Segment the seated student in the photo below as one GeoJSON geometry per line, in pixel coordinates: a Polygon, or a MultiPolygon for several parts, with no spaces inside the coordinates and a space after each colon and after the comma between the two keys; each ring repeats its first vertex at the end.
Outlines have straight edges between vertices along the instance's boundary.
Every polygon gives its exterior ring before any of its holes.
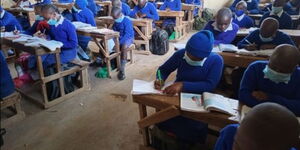
{"type": "Polygon", "coordinates": [[[13,93],[15,90],[14,83],[13,81],[4,56],[2,52],[2,50],[0,50],[0,100],[2,100],[2,98],[6,97],[13,93]]]}
{"type": "MultiPolygon", "coordinates": [[[[200,94],[204,92],[210,92],[215,89],[222,75],[223,61],[222,57],[218,53],[211,52],[213,48],[214,40],[213,34],[209,31],[203,30],[199,32],[194,34],[188,41],[186,45],[185,49],[180,50],[175,52],[164,64],[158,68],[157,74],[157,78],[155,82],[155,89],[161,89],[168,77],[173,71],[177,71],[176,79],[174,83],[163,90],[163,93],[170,95],[180,94],[180,92],[195,93],[200,94]]],[[[176,117],[159,124],[158,125],[159,129],[169,132],[176,135],[176,138],[182,141],[190,143],[199,143],[197,142],[205,143],[207,132],[207,125],[198,121],[196,121],[183,117],[176,117]]]]}
{"type": "Polygon", "coordinates": [[[237,3],[241,2],[239,1],[243,1],[247,2],[247,12],[248,10],[247,15],[248,13],[253,14],[258,14],[260,12],[258,6],[259,2],[256,0],[234,0],[234,1],[230,7],[230,10],[231,8],[232,12],[235,12],[236,7],[237,3]]]}
{"type": "MultiPolygon", "coordinates": [[[[87,1],[85,0],[76,0],[75,3],[75,4],[72,10],[73,17],[73,21],[77,21],[92,25],[92,26],[96,26],[96,24],[93,13],[87,8],[87,1]]],[[[85,51],[87,51],[88,44],[91,39],[92,38],[85,36],[80,36],[82,35],[78,36],[78,43],[81,48],[85,51]]]]}
{"type": "Polygon", "coordinates": [[[0,28],[5,27],[5,31],[7,32],[16,31],[21,31],[22,29],[21,25],[20,24],[16,18],[15,16],[14,16],[10,13],[6,11],[0,6],[0,28]]]}
{"type": "Polygon", "coordinates": [[[284,11],[290,15],[299,15],[300,7],[300,0],[289,0],[286,4],[283,9],[284,9],[284,11]]]}
{"type": "MultiPolygon", "coordinates": [[[[163,4],[159,9],[159,10],[174,11],[181,11],[182,6],[181,5],[181,0],[165,0],[163,4]]],[[[171,25],[171,24],[175,26],[175,21],[177,21],[173,18],[167,18],[169,19],[165,19],[164,18],[162,27],[164,28],[169,25],[171,25]]]]}
{"type": "Polygon", "coordinates": [[[130,8],[126,3],[122,2],[119,0],[113,0],[112,3],[113,8],[114,7],[118,7],[122,9],[122,14],[126,16],[130,16],[129,15],[131,11],[130,8]]]}
{"type": "Polygon", "coordinates": [[[94,0],[86,0],[88,1],[87,8],[91,10],[94,15],[94,17],[96,17],[101,8],[100,6],[96,4],[94,0]]]}
{"type": "Polygon", "coordinates": [[[247,106],[252,107],[258,104],[266,102],[274,102],[282,105],[286,107],[293,112],[296,116],[300,116],[300,69],[299,65],[300,59],[300,53],[298,49],[291,45],[285,44],[277,47],[274,52],[270,57],[269,61],[257,61],[249,65],[245,72],[241,82],[241,85],[239,93],[239,100],[247,106]]]}
{"type": "Polygon", "coordinates": [[[299,140],[300,128],[299,122],[294,114],[284,107],[274,103],[265,103],[255,106],[244,118],[240,124],[233,124],[229,125],[222,129],[219,137],[216,143],[214,150],[296,150],[295,148],[299,140]]]}
{"type": "Polygon", "coordinates": [[[285,4],[286,3],[285,0],[274,0],[273,5],[272,3],[272,8],[271,12],[266,12],[262,17],[260,21],[260,26],[262,22],[265,19],[269,17],[272,17],[278,20],[279,24],[279,29],[291,29],[292,27],[292,20],[290,15],[285,12],[284,13],[283,7],[285,4]]]}
{"type": "Polygon", "coordinates": [[[148,0],[138,0],[138,5],[134,7],[129,16],[132,18],[144,18],[153,19],[151,20],[155,21],[159,20],[159,18],[157,10],[154,6],[154,5],[148,2],[148,0]]]}
{"type": "Polygon", "coordinates": [[[152,0],[147,2],[151,3],[155,8],[157,8],[156,1],[157,0],[152,0]]]}
{"type": "Polygon", "coordinates": [[[118,74],[118,79],[120,80],[124,80],[125,78],[125,68],[127,61],[127,51],[130,45],[133,44],[134,36],[133,24],[132,24],[131,20],[123,15],[121,11],[122,11],[121,8],[117,7],[114,7],[112,10],[112,17],[114,18],[115,22],[113,26],[113,30],[116,31],[118,31],[120,33],[119,44],[120,42],[121,58],[121,68],[118,74]]]}
{"type": "Polygon", "coordinates": [[[279,24],[277,20],[273,18],[270,17],[265,19],[261,25],[260,29],[258,29],[252,32],[236,45],[241,49],[244,48],[248,50],[257,50],[268,49],[272,49],[279,45],[284,44],[288,44],[295,45],[291,38],[286,34],[278,30],[279,26],[279,24]]]}
{"type": "Polygon", "coordinates": [[[194,17],[198,16],[199,9],[201,6],[202,5],[201,0],[185,0],[185,3],[188,4],[192,4],[197,6],[197,7],[194,11],[193,13],[194,17]]]}
{"type": "Polygon", "coordinates": [[[58,0],[58,3],[72,3],[74,1],[72,0],[58,0]]]}
{"type": "Polygon", "coordinates": [[[225,44],[230,44],[235,38],[239,28],[238,25],[232,22],[232,14],[229,8],[222,8],[217,12],[216,19],[217,20],[208,22],[204,28],[204,30],[208,30],[212,32],[215,38],[214,45],[225,44]]]}
{"type": "Polygon", "coordinates": [[[39,33],[43,33],[45,30],[43,29],[47,29],[45,28],[49,29],[49,26],[45,20],[44,22],[44,18],[41,15],[41,9],[42,5],[35,5],[34,7],[35,15],[36,13],[35,17],[35,21],[33,25],[27,30],[24,33],[24,34],[33,35],[39,31],[41,32],[39,33]],[[44,23],[41,23],[42,22],[44,23]]]}
{"type": "Polygon", "coordinates": [[[254,26],[254,20],[245,13],[247,10],[247,3],[244,1],[239,1],[241,2],[237,3],[235,11],[234,16],[233,22],[237,24],[239,27],[240,28],[249,28],[254,26]]]}
{"type": "MultiPolygon", "coordinates": [[[[78,44],[76,30],[73,24],[69,21],[65,19],[64,18],[59,12],[58,8],[53,5],[49,4],[42,6],[41,11],[43,17],[48,23],[50,28],[46,32],[52,41],[53,40],[59,41],[63,43],[63,45],[61,48],[60,57],[62,65],[63,64],[67,63],[73,60],[76,56],[76,48],[78,44]]],[[[43,58],[43,62],[44,66],[49,66],[55,63],[56,62],[55,57],[56,56],[49,54],[51,55],[44,55],[43,58]]],[[[42,34],[38,35],[41,37],[45,37],[46,36],[42,34]]]]}

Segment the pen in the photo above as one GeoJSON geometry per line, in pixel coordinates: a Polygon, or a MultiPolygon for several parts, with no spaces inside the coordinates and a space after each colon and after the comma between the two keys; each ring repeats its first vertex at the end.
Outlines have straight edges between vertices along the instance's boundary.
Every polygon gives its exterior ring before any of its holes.
{"type": "Polygon", "coordinates": [[[252,43],[246,39],[245,40],[248,44],[252,45],[252,43]]]}
{"type": "Polygon", "coordinates": [[[15,26],[15,31],[17,31],[17,27],[15,25],[14,28],[15,26]]]}
{"type": "Polygon", "coordinates": [[[158,78],[160,82],[161,85],[162,83],[161,84],[162,80],[162,79],[160,70],[158,68],[158,73],[157,71],[158,75],[158,78]]]}

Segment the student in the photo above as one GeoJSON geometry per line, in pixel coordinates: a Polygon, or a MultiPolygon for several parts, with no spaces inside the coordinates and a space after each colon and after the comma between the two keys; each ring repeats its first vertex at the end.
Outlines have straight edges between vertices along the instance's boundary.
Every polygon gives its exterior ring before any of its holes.
{"type": "Polygon", "coordinates": [[[248,50],[258,50],[269,49],[273,49],[277,46],[283,44],[288,44],[295,45],[291,38],[286,34],[278,30],[279,26],[279,24],[277,20],[273,18],[270,17],[265,19],[261,25],[260,29],[258,29],[252,32],[241,41],[238,44],[238,48],[242,49],[243,48],[247,49],[248,50]]]}
{"type": "Polygon", "coordinates": [[[286,107],[293,112],[296,116],[300,117],[300,69],[299,65],[300,61],[300,53],[298,49],[292,45],[284,44],[276,47],[274,52],[270,57],[269,61],[257,61],[249,65],[245,72],[241,82],[241,85],[239,93],[239,100],[244,104],[250,107],[252,107],[258,104],[266,102],[272,102],[280,104],[286,107]]]}
{"type": "Polygon", "coordinates": [[[4,56],[2,50],[0,50],[0,98],[2,101],[2,98],[6,97],[13,93],[15,90],[14,84],[7,64],[4,56]]]}
{"type": "MultiPolygon", "coordinates": [[[[54,40],[59,41],[63,43],[63,45],[61,48],[60,57],[62,65],[63,64],[67,63],[73,60],[76,56],[76,48],[78,44],[76,30],[73,24],[62,16],[59,12],[59,10],[53,5],[49,4],[47,5],[43,5],[41,9],[42,11],[42,15],[44,18],[48,23],[50,27],[48,31],[49,36],[51,40],[54,40]]],[[[45,55],[47,56],[43,56],[43,62],[45,66],[49,66],[55,63],[55,59],[54,55],[45,55]]]]}
{"type": "Polygon", "coordinates": [[[72,3],[74,1],[72,0],[58,0],[59,3],[72,3]]]}
{"type": "Polygon", "coordinates": [[[113,8],[114,7],[118,7],[122,9],[122,14],[126,16],[129,16],[131,11],[129,6],[125,3],[120,1],[121,0],[113,0],[112,3],[113,8]]]}
{"type": "Polygon", "coordinates": [[[231,8],[232,12],[235,12],[236,7],[237,3],[241,2],[239,1],[243,1],[247,2],[247,10],[248,12],[246,13],[254,14],[258,14],[260,12],[258,6],[259,2],[256,0],[234,0],[234,1],[230,7],[230,10],[231,8]]]}
{"type": "Polygon", "coordinates": [[[199,9],[201,6],[202,5],[201,0],[185,0],[186,5],[187,4],[191,4],[196,5],[197,8],[195,9],[193,13],[195,18],[197,16],[198,16],[199,9]]]}
{"type": "MultiPolygon", "coordinates": [[[[216,53],[212,52],[214,42],[214,38],[211,32],[206,30],[202,30],[191,37],[188,41],[186,45],[185,49],[180,50],[175,52],[164,64],[158,68],[157,74],[157,78],[154,84],[156,89],[161,89],[170,74],[176,70],[177,72],[176,79],[174,83],[163,90],[163,93],[170,95],[180,94],[180,92],[195,93],[201,94],[204,92],[210,92],[215,89],[222,75],[223,61],[222,57],[216,53]]],[[[196,121],[183,117],[176,117],[171,119],[157,125],[159,129],[175,134],[177,139],[190,143],[196,143],[198,142],[205,143],[207,132],[207,125],[198,121],[196,121]]]]}
{"type": "Polygon", "coordinates": [[[96,17],[101,8],[100,6],[96,4],[94,0],[86,0],[88,1],[87,8],[91,10],[94,15],[94,17],[96,17]]]}
{"type": "MultiPolygon", "coordinates": [[[[159,10],[174,11],[181,11],[181,0],[165,0],[163,4],[159,9],[159,10]]],[[[175,21],[177,21],[173,18],[168,18],[163,20],[163,24],[162,27],[164,28],[169,25],[171,25],[175,26],[175,21]]],[[[171,35],[171,33],[168,34],[171,35]]]]}
{"type": "Polygon", "coordinates": [[[239,28],[238,25],[232,22],[232,14],[229,8],[222,8],[217,12],[216,19],[215,21],[211,21],[207,23],[207,24],[204,28],[204,30],[208,30],[212,32],[214,36],[215,40],[214,45],[225,44],[230,44],[235,38],[239,28]]]}
{"type": "Polygon", "coordinates": [[[254,20],[245,13],[247,10],[247,3],[244,1],[239,1],[241,2],[237,3],[235,11],[234,16],[233,22],[237,24],[239,27],[240,28],[249,28],[254,26],[254,20]]]}
{"type": "Polygon", "coordinates": [[[5,32],[17,31],[21,31],[22,29],[21,25],[20,24],[17,20],[15,16],[14,16],[10,13],[6,11],[0,6],[0,28],[5,27],[5,32]]]}
{"type": "MultiPolygon", "coordinates": [[[[88,24],[90,24],[92,26],[96,26],[96,24],[93,13],[87,8],[87,1],[85,0],[76,0],[75,3],[75,5],[72,10],[73,17],[73,21],[77,21],[82,22],[88,24]]],[[[85,51],[87,51],[88,44],[91,39],[90,37],[84,36],[78,36],[78,43],[81,48],[85,51]]]]}
{"type": "Polygon", "coordinates": [[[41,9],[42,5],[35,5],[34,7],[35,15],[36,13],[35,17],[35,21],[33,25],[27,30],[24,33],[24,34],[33,35],[39,31],[41,32],[39,33],[42,33],[48,29],[49,29],[49,25],[48,24],[41,15],[41,9]]]}
{"type": "Polygon", "coordinates": [[[290,15],[299,15],[300,9],[300,0],[289,0],[286,4],[283,9],[284,9],[284,11],[290,15]]]}
{"type": "Polygon", "coordinates": [[[240,124],[235,124],[229,125],[222,129],[219,137],[216,143],[214,150],[296,150],[295,148],[299,140],[300,128],[299,122],[294,114],[284,107],[274,103],[265,103],[256,106],[247,114],[240,124]]]}
{"type": "Polygon", "coordinates": [[[127,62],[127,52],[130,45],[133,44],[134,36],[133,24],[132,24],[131,20],[123,15],[121,11],[122,11],[121,8],[117,7],[114,7],[112,10],[112,17],[114,18],[115,22],[113,26],[113,30],[116,31],[118,31],[120,33],[119,44],[120,42],[121,56],[121,68],[119,72],[118,73],[118,78],[119,80],[123,80],[126,78],[125,73],[125,66],[127,62]]]}
{"type": "Polygon", "coordinates": [[[292,27],[292,21],[291,16],[289,16],[285,11],[284,13],[283,7],[285,4],[286,3],[285,0],[274,0],[273,5],[272,3],[272,8],[271,12],[266,12],[262,17],[260,21],[260,26],[262,22],[265,18],[272,17],[278,20],[279,24],[279,29],[291,29],[292,27]]]}
{"type": "Polygon", "coordinates": [[[159,20],[159,18],[157,10],[152,4],[147,1],[149,0],[138,0],[138,5],[134,7],[129,16],[133,18],[144,18],[153,19],[151,20],[155,21],[159,20]]]}

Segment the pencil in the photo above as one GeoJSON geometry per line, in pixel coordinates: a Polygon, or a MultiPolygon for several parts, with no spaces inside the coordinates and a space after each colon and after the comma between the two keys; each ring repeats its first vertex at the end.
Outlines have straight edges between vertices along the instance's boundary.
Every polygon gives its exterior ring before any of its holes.
{"type": "Polygon", "coordinates": [[[157,71],[158,75],[158,78],[160,82],[161,85],[162,83],[161,84],[162,80],[162,79],[160,70],[158,68],[158,73],[157,71]]]}

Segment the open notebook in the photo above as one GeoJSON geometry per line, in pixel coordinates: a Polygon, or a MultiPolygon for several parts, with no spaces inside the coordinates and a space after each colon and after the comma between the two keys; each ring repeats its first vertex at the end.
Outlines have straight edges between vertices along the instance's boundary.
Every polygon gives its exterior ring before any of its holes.
{"type": "Polygon", "coordinates": [[[185,93],[181,93],[180,100],[180,106],[181,110],[189,111],[194,112],[209,112],[213,111],[214,112],[218,112],[226,114],[233,116],[237,114],[238,105],[238,101],[233,99],[227,98],[221,95],[205,92],[202,94],[204,95],[185,93]]]}
{"type": "Polygon", "coordinates": [[[234,45],[230,44],[220,44],[212,49],[214,50],[212,51],[217,52],[229,52],[236,53],[241,55],[254,56],[267,56],[267,57],[271,56],[274,51],[274,49],[258,50],[253,51],[249,51],[245,49],[238,49],[238,47],[234,45]]]}
{"type": "MultiPolygon", "coordinates": [[[[163,90],[156,90],[154,87],[154,81],[146,81],[134,79],[133,82],[132,95],[136,95],[149,94],[163,94],[162,91],[163,90]]],[[[166,83],[164,87],[161,89],[165,89],[165,87],[167,87],[172,84],[171,81],[170,83],[166,83]]]]}

